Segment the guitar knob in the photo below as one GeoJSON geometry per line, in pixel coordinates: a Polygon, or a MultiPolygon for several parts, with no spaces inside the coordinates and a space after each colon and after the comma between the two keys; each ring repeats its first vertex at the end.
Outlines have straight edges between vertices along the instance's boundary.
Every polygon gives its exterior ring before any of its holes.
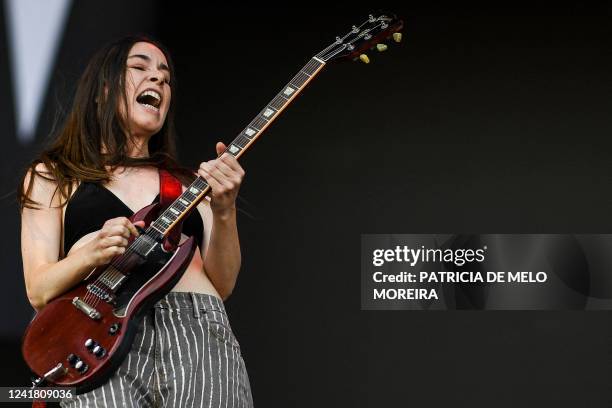
{"type": "Polygon", "coordinates": [[[365,54],[361,54],[359,57],[360,60],[366,64],[368,64],[370,62],[369,57],[365,54]]]}
{"type": "Polygon", "coordinates": [[[79,360],[74,364],[74,368],[78,370],[79,371],[81,370],[84,365],[84,362],[82,360],[79,360]]]}
{"type": "Polygon", "coordinates": [[[386,44],[380,43],[381,44],[377,44],[376,47],[377,51],[381,52],[386,51],[388,47],[387,46],[386,44]]]}
{"type": "Polygon", "coordinates": [[[95,341],[94,343],[93,339],[90,338],[86,340],[84,344],[87,349],[92,350],[95,345],[95,341]]]}
{"type": "Polygon", "coordinates": [[[93,354],[97,356],[99,358],[103,357],[105,354],[105,349],[98,345],[93,348],[93,354]]]}
{"type": "Polygon", "coordinates": [[[74,354],[73,355],[72,353],[68,355],[67,360],[68,361],[70,365],[74,366],[75,365],[77,361],[79,361],[78,357],[74,354]]]}
{"type": "Polygon", "coordinates": [[[400,32],[395,32],[397,33],[393,33],[392,38],[393,36],[394,41],[398,43],[401,42],[402,38],[402,33],[400,32]]]}
{"type": "Polygon", "coordinates": [[[81,374],[85,373],[88,369],[88,365],[84,363],[81,360],[80,363],[83,363],[79,368],[75,367],[81,374]]]}
{"type": "Polygon", "coordinates": [[[109,328],[108,332],[110,335],[114,335],[119,331],[120,325],[119,323],[113,323],[109,328]]]}

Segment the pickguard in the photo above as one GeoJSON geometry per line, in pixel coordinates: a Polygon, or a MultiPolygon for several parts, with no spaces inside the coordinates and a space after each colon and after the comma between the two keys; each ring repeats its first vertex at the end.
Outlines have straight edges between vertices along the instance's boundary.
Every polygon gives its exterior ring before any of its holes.
{"type": "Polygon", "coordinates": [[[115,306],[113,314],[118,317],[125,317],[127,309],[134,298],[145,286],[148,282],[164,271],[169,262],[171,261],[178,251],[168,252],[164,251],[159,244],[148,254],[146,262],[145,262],[131,270],[127,278],[121,287],[116,293],[115,306]]]}

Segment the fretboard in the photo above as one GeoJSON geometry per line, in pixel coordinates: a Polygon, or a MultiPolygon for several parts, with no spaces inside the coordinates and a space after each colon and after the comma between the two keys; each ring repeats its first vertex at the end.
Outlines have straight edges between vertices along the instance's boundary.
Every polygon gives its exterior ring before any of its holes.
{"type": "MultiPolygon", "coordinates": [[[[248,125],[228,146],[225,152],[239,158],[254,142],[319,72],[326,63],[314,56],[258,114],[248,125]]],[[[197,177],[193,183],[184,191],[180,197],[176,200],[150,225],[148,232],[157,233],[163,236],[167,235],[173,227],[197,205],[210,191],[210,187],[202,177],[197,177]]]]}

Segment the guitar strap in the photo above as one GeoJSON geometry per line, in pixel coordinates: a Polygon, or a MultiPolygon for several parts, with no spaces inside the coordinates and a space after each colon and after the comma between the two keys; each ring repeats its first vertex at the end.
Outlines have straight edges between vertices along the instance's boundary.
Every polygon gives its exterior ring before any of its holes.
{"type": "Polygon", "coordinates": [[[182,191],[182,185],[180,181],[168,171],[164,169],[159,169],[160,181],[160,205],[165,209],[181,195],[182,191]]]}
{"type": "MultiPolygon", "coordinates": [[[[160,214],[180,196],[182,192],[182,184],[176,177],[166,170],[159,168],[160,190],[160,214]]],[[[167,250],[172,250],[179,244],[182,230],[182,221],[179,221],[167,237],[167,239],[164,243],[164,248],[167,250]]]]}

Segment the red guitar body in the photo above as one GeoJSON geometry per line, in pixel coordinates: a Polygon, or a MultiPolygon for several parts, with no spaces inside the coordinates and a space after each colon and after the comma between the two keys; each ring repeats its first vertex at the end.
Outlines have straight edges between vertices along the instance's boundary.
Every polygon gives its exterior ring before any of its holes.
{"type": "MultiPolygon", "coordinates": [[[[191,237],[179,246],[172,245],[169,240],[177,243],[181,228],[177,228],[170,236],[149,253],[145,259],[135,253],[122,255],[121,269],[117,267],[116,262],[97,268],[80,284],[47,304],[33,319],[26,330],[22,344],[22,353],[30,369],[50,385],[76,387],[77,394],[86,392],[104,383],[121,364],[129,351],[143,316],[149,308],[171,290],[182,276],[190,262],[196,247],[195,239],[191,237]],[[112,292],[112,301],[92,295],[91,286],[110,266],[129,278],[117,291],[112,292]]],[[[159,204],[152,204],[135,213],[131,218],[132,222],[144,220],[147,227],[159,214],[159,204]]]]}

